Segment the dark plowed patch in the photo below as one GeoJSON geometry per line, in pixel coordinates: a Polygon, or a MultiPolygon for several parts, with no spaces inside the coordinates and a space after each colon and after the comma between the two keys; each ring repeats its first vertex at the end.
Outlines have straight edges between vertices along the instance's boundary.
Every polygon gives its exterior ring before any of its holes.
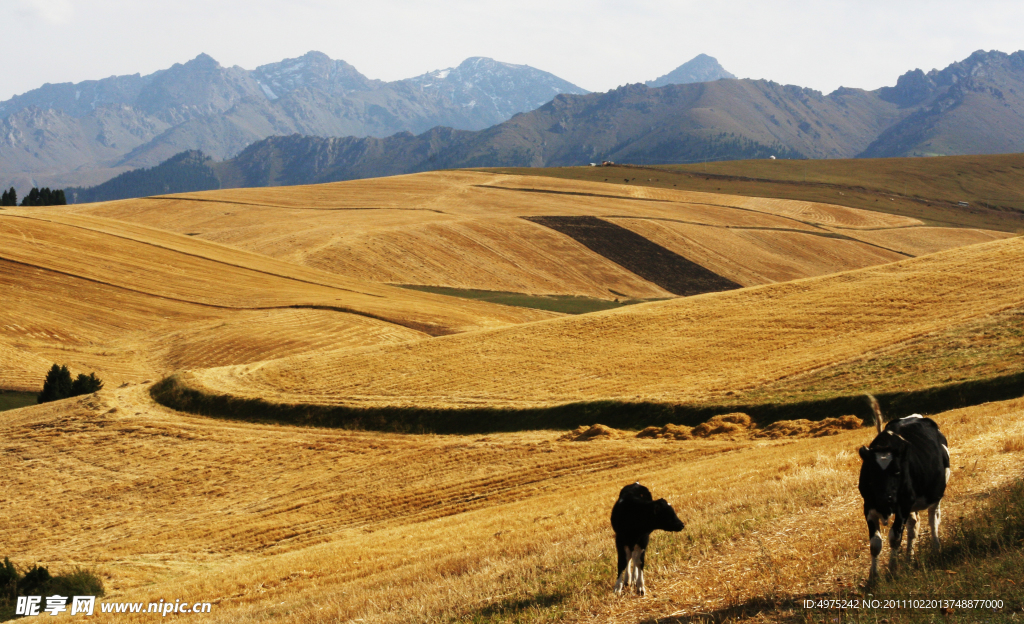
{"type": "Polygon", "coordinates": [[[641,277],[676,295],[686,296],[737,289],[741,286],[627,229],[595,217],[583,216],[538,216],[524,218],[569,236],[590,249],[641,277]]]}

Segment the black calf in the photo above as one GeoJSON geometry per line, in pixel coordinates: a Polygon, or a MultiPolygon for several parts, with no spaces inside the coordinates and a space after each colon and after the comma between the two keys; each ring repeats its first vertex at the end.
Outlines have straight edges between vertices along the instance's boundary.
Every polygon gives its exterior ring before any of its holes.
{"type": "Polygon", "coordinates": [[[680,531],[685,527],[665,498],[654,501],[648,489],[637,482],[622,489],[618,499],[612,509],[611,518],[612,527],[615,532],[616,549],[618,557],[618,576],[614,591],[619,594],[625,586],[634,585],[641,596],[646,594],[643,571],[645,559],[645,552],[652,532],[659,529],[676,532],[680,531]]]}

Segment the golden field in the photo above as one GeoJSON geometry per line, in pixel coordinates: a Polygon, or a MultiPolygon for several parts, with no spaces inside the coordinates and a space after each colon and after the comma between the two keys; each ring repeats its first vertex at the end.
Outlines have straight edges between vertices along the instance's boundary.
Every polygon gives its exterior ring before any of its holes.
{"type": "MultiPolygon", "coordinates": [[[[293,404],[437,409],[546,407],[584,401],[699,403],[739,395],[909,347],[921,350],[962,331],[1010,330],[1024,303],[1024,240],[996,231],[931,227],[914,218],[816,203],[474,172],[441,172],[316,186],[222,191],[78,206],[0,210],[0,389],[36,390],[52,362],[99,374],[107,386],[97,394],[0,413],[0,557],[57,571],[83,565],[104,577],[108,601],[212,601],[211,622],[676,622],[715,616],[758,599],[812,595],[863,581],[869,562],[857,483],[858,448],[872,439],[870,429],[772,439],[741,431],[689,440],[621,438],[571,441],[552,429],[481,435],[412,435],[307,427],[207,418],[168,409],[150,398],[151,383],[170,374],[199,392],[293,404]],[[599,298],[666,299],[671,293],[571,238],[523,217],[585,215],[617,224],[745,287],[575,316],[424,293],[395,285],[420,285],[599,298]],[[609,514],[619,488],[638,479],[671,501],[688,527],[680,535],[655,534],[648,560],[648,599],[612,595],[614,556],[609,514]]],[[[990,491],[1022,476],[1024,398],[934,414],[950,442],[954,473],[944,506],[947,523],[974,512],[990,491]]],[[[885,372],[867,368],[860,373],[868,390],[885,372]]],[[[150,620],[143,616],[96,616],[97,621],[150,620]]]]}
{"type": "MultiPolygon", "coordinates": [[[[711,612],[758,597],[812,594],[864,580],[869,560],[856,480],[860,462],[855,449],[872,438],[867,428],[824,438],[769,440],[750,439],[559,441],[560,433],[543,431],[485,436],[409,436],[213,421],[173,412],[152,404],[141,385],[8,413],[0,420],[6,516],[0,539],[13,559],[57,567],[80,565],[99,570],[107,585],[107,600],[214,602],[205,622],[447,622],[470,616],[491,605],[522,605],[522,617],[546,622],[556,612],[566,622],[641,622],[650,618],[711,612]],[[607,516],[620,488],[638,479],[659,496],[667,496],[688,526],[680,535],[654,534],[647,572],[649,598],[614,597],[613,538],[607,516]],[[575,572],[588,571],[587,585],[577,588],[562,578],[575,572]]],[[[944,508],[947,526],[974,508],[985,492],[1019,475],[1024,449],[1005,444],[1024,435],[1024,399],[953,411],[936,417],[950,441],[954,471],[944,508]]],[[[98,621],[129,621],[124,615],[98,621]]]]}
{"type": "Polygon", "coordinates": [[[184,236],[105,219],[36,210],[7,210],[0,214],[0,287],[5,291],[5,304],[0,311],[0,353],[0,384],[1,388],[35,390],[41,386],[41,361],[66,363],[80,372],[94,371],[114,383],[152,379],[174,370],[254,361],[329,348],[351,348],[473,329],[514,324],[556,316],[546,312],[467,301],[358,281],[184,236]]]}
{"type": "Polygon", "coordinates": [[[565,236],[521,218],[541,216],[591,216],[609,219],[697,262],[710,261],[709,266],[745,286],[809,277],[874,265],[962,245],[1008,237],[1007,233],[973,229],[925,228],[920,220],[829,204],[736,196],[556,179],[460,171],[430,173],[302,187],[242,189],[84,205],[67,211],[143,224],[253,251],[286,261],[368,281],[542,294],[579,295],[606,299],[667,297],[671,294],[565,236]]]}
{"type": "Polygon", "coordinates": [[[353,352],[342,351],[292,357],[274,361],[182,373],[184,384],[202,391],[288,403],[451,407],[533,407],[580,401],[610,400],[697,403],[752,388],[891,347],[908,340],[1024,304],[1024,283],[1018,270],[1024,260],[1024,238],[1016,238],[960,248],[890,264],[823,277],[644,304],[609,311],[353,352]]]}

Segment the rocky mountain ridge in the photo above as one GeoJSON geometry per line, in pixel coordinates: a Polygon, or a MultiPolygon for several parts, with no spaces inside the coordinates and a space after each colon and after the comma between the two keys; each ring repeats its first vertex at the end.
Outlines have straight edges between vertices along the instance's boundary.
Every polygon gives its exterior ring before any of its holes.
{"type": "MultiPolygon", "coordinates": [[[[894,86],[871,91],[843,87],[829,94],[765,80],[729,79],[654,87],[634,83],[605,93],[559,94],[540,107],[477,131],[453,129],[453,118],[465,122],[474,111],[508,114],[495,96],[488,105],[475,89],[494,94],[502,85],[511,94],[528,68],[479,59],[396,83],[374,83],[338,61],[306,55],[261,71],[256,96],[228,70],[210,86],[203,102],[211,108],[230,106],[224,113],[191,115],[198,104],[171,88],[180,82],[174,72],[152,79],[176,105],[157,118],[125,104],[103,103],[78,120],[67,113],[27,108],[0,121],[0,167],[5,167],[11,138],[36,141],[35,164],[41,168],[56,166],[55,152],[67,160],[115,157],[120,149],[122,171],[166,159],[185,150],[200,149],[222,162],[210,164],[223,187],[314,183],[454,167],[579,165],[604,160],[631,163],[675,163],[744,158],[839,158],[1024,152],[1024,53],[978,52],[941,70],[906,72],[894,86]],[[424,128],[423,120],[440,118],[447,122],[424,128]],[[353,92],[369,82],[374,90],[353,92]]],[[[537,75],[527,81],[542,93],[558,84],[537,75]]],[[[520,105],[532,104],[524,95],[520,105]]]]}
{"type": "Polygon", "coordinates": [[[983,135],[969,120],[998,119],[1008,151],[1024,151],[1024,135],[1012,142],[1024,125],[1024,67],[1024,52],[1012,54],[978,53],[939,72],[907,72],[894,87],[873,92],[845,87],[827,95],[808,89],[761,80],[733,79],[652,88],[641,84],[628,85],[606,93],[560,94],[543,106],[478,132],[438,127],[419,134],[404,131],[385,138],[365,137],[322,138],[297,134],[270,137],[250,145],[235,158],[209,165],[223,187],[307,184],[459,167],[583,165],[604,160],[637,164],[759,158],[850,158],[885,151],[889,155],[915,154],[940,140],[949,145],[977,145],[983,135]]]}
{"type": "Polygon", "coordinates": [[[476,57],[444,72],[450,79],[424,80],[431,74],[390,83],[369,79],[347,63],[314,51],[301,57],[246,70],[239,67],[223,67],[207,54],[149,75],[119,76],[73,84],[49,84],[0,103],[0,183],[20,187],[45,182],[52,186],[94,184],[127,170],[153,166],[182,151],[198,148],[217,159],[231,157],[247,145],[271,135],[297,133],[319,136],[386,136],[403,131],[422,132],[437,125],[480,130],[538,106],[560,92],[587,93],[583,89],[541,70],[476,57]]]}

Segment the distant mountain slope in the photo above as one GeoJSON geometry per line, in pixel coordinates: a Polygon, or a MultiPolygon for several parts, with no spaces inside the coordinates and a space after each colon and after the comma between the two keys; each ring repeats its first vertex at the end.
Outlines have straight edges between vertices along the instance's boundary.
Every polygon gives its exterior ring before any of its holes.
{"type": "Polygon", "coordinates": [[[47,85],[0,103],[0,186],[78,186],[104,181],[128,169],[153,166],[182,151],[198,149],[217,159],[231,157],[248,145],[268,136],[298,133],[316,136],[388,136],[405,130],[420,133],[438,125],[477,130],[499,123],[516,113],[535,108],[560,92],[585,93],[583,89],[540,70],[481,58],[469,59],[456,68],[390,83],[368,79],[350,65],[315,51],[249,71],[238,67],[224,68],[207,54],[146,76],[122,76],[74,84],[47,85]]]}
{"type": "MultiPolygon", "coordinates": [[[[102,103],[78,118],[60,111],[24,108],[1,121],[0,172],[22,184],[66,186],[74,179],[104,180],[127,169],[152,166],[186,150],[199,149],[216,159],[232,158],[217,170],[224,186],[255,186],[333,181],[456,167],[580,165],[597,161],[666,164],[753,158],[838,158],[1024,152],[1024,51],[1015,53],[979,52],[942,70],[907,72],[894,86],[871,91],[843,87],[830,94],[764,80],[734,79],[653,87],[631,84],[606,93],[560,93],[544,105],[491,126],[492,121],[536,105],[548,94],[574,86],[533,68],[474,58],[452,68],[393,83],[368,80],[349,65],[314,52],[251,72],[223,68],[205,56],[145,78],[134,104],[102,103]]],[[[682,67],[694,72],[714,61],[700,56],[682,67]]],[[[121,93],[113,81],[103,93],[121,93]]]]}
{"type": "Polygon", "coordinates": [[[253,144],[229,162],[218,166],[225,186],[269,186],[334,181],[457,167],[582,165],[603,160],[634,162],[690,162],[703,159],[838,157],[852,157],[867,147],[869,140],[900,115],[898,107],[857,89],[825,96],[813,91],[764,81],[730,80],[654,88],[634,84],[603,94],[561,95],[535,111],[518,115],[508,121],[477,133],[436,128],[420,135],[402,133],[384,139],[351,137],[336,139],[297,136],[272,137],[253,144]]]}
{"type": "Polygon", "coordinates": [[[978,51],[963,61],[953,64],[942,70],[933,70],[927,74],[918,69],[900,76],[896,87],[879,89],[878,93],[881,98],[913,111],[899,123],[888,128],[860,155],[868,157],[950,155],[961,154],[1010,153],[1024,151],[1024,50],[1009,54],[978,51]]]}
{"type": "Polygon", "coordinates": [[[552,100],[557,95],[564,93],[586,94],[586,91],[549,73],[528,66],[497,62],[488,58],[474,57],[466,60],[457,67],[434,71],[402,82],[427,93],[433,93],[444,97],[466,110],[466,114],[478,119],[480,125],[464,129],[483,129],[505,120],[520,112],[533,110],[552,100]]]}
{"type": "Polygon", "coordinates": [[[318,90],[328,94],[344,94],[352,92],[373,90],[385,84],[378,80],[372,80],[363,75],[352,66],[341,60],[332,60],[327,55],[317,52],[309,52],[304,56],[258,67],[251,73],[268,99],[275,100],[287,94],[303,88],[318,90]]]}
{"type": "Polygon", "coordinates": [[[647,81],[646,85],[650,87],[659,87],[674,84],[687,84],[699,82],[708,82],[723,79],[733,79],[737,77],[725,70],[714,57],[704,54],[700,54],[669,73],[654,80],[647,81]]]}
{"type": "Polygon", "coordinates": [[[528,167],[581,165],[597,161],[664,164],[751,158],[840,158],[1024,151],[1024,53],[980,52],[940,72],[910,72],[894,87],[871,92],[843,87],[830,94],[762,80],[737,79],[654,88],[633,84],[605,93],[559,96],[544,106],[477,133],[456,133],[438,128],[419,136],[405,134],[374,141],[339,139],[329,144],[312,140],[304,147],[300,138],[274,139],[240,154],[237,160],[243,170],[268,172],[269,168],[252,163],[255,156],[289,164],[278,169],[282,175],[236,179],[243,185],[297,184],[452,167],[510,166],[528,167]]]}
{"type": "Polygon", "coordinates": [[[128,171],[94,187],[88,188],[69,187],[66,191],[70,203],[86,203],[115,200],[130,197],[139,197],[202,190],[214,190],[220,188],[220,182],[210,164],[212,159],[201,152],[195,150],[183,152],[152,168],[128,171]]]}

